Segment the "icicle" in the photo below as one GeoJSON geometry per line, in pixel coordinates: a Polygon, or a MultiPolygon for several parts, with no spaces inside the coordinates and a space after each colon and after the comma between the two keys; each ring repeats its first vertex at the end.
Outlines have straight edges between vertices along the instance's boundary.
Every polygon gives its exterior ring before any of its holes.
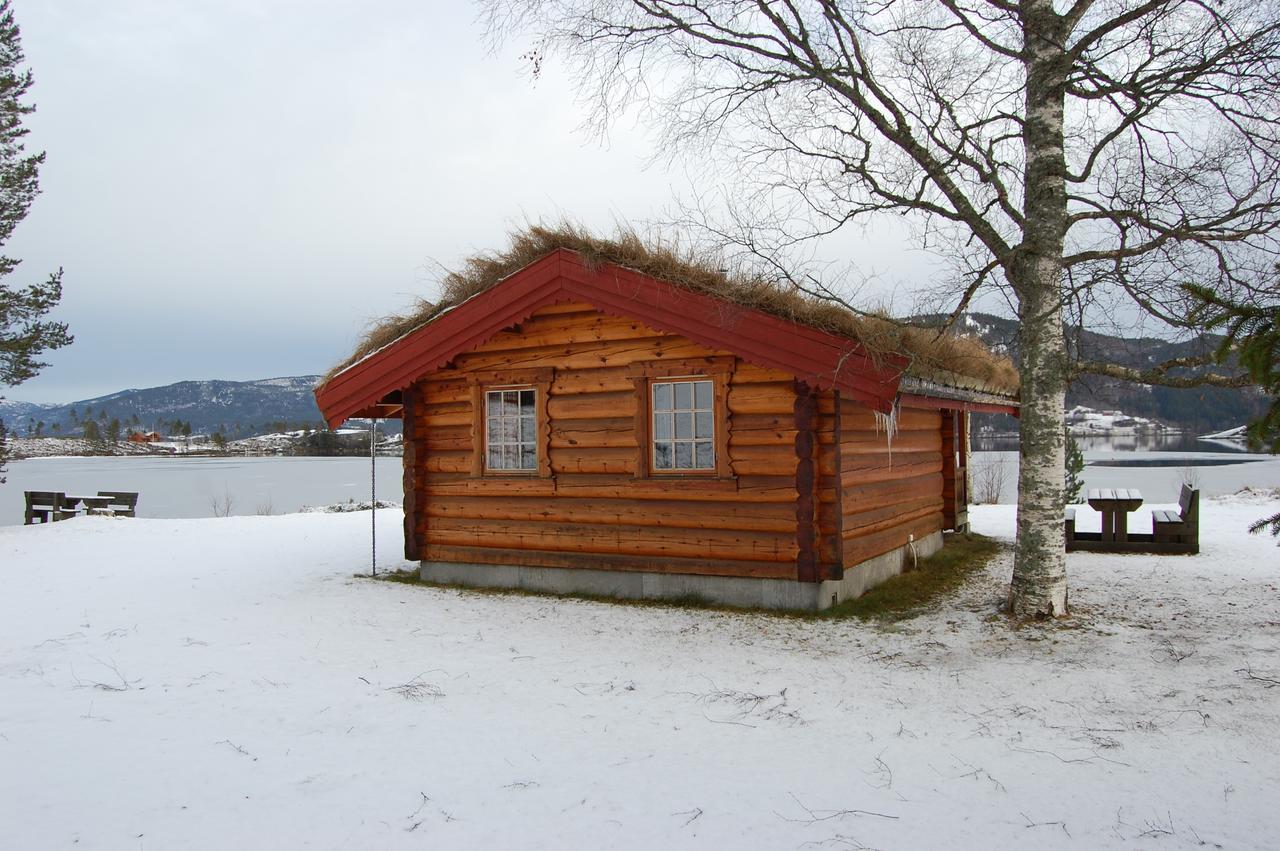
{"type": "Polygon", "coordinates": [[[874,411],[876,433],[886,433],[886,444],[889,455],[889,466],[892,467],[892,442],[898,430],[898,416],[900,408],[896,399],[889,413],[874,411]]]}

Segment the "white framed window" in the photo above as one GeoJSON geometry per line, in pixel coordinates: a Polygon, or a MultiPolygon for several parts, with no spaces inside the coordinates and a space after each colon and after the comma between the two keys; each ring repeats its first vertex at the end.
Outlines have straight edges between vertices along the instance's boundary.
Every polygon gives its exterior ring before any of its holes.
{"type": "Polygon", "coordinates": [[[715,394],[714,383],[711,379],[692,378],[656,381],[651,384],[652,448],[652,470],[657,471],[716,470],[715,443],[715,394]]]}
{"type": "Polygon", "coordinates": [[[538,465],[536,429],[537,419],[537,391],[533,388],[505,388],[485,391],[486,437],[486,449],[485,466],[487,470],[502,471],[535,471],[538,465]]]}

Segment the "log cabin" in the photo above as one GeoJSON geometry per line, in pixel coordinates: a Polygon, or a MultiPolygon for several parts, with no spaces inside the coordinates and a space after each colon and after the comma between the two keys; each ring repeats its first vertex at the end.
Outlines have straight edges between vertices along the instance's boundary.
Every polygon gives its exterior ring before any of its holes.
{"type": "Polygon", "coordinates": [[[402,417],[405,555],[420,564],[424,581],[647,599],[696,597],[731,606],[817,611],[857,595],[941,548],[944,531],[967,528],[967,413],[975,411],[1017,412],[1016,372],[973,340],[909,329],[813,301],[766,282],[731,278],[711,266],[627,240],[596,240],[572,231],[534,230],[521,236],[508,254],[481,258],[446,283],[447,301],[385,325],[316,388],[317,403],[332,428],[352,417],[402,417]]]}

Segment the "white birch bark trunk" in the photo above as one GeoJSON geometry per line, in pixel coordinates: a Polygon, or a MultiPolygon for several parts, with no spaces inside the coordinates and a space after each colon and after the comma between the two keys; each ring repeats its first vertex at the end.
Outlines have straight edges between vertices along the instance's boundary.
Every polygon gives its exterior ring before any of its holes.
{"type": "Polygon", "coordinates": [[[1063,27],[1049,0],[1023,0],[1021,10],[1026,38],[1024,59],[1027,77],[1024,138],[1026,156],[1023,241],[1013,265],[1012,283],[1019,298],[1021,395],[1017,535],[1010,599],[1010,612],[1019,617],[1053,617],[1067,614],[1067,580],[1063,532],[1065,444],[1064,435],[1064,407],[1067,361],[1062,319],[1062,259],[1066,225],[1065,160],[1063,126],[1067,63],[1062,55],[1063,27]]]}

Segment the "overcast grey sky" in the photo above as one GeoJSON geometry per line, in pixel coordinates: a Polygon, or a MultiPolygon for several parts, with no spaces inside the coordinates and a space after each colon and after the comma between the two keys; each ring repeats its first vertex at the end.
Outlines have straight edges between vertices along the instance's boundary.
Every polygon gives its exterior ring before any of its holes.
{"type": "MultiPolygon", "coordinates": [[[[524,221],[570,217],[604,233],[620,220],[641,223],[660,217],[676,195],[689,192],[688,166],[645,166],[650,149],[643,132],[627,124],[616,127],[606,147],[579,130],[584,115],[554,63],[535,85],[522,72],[519,44],[499,55],[490,54],[470,3],[385,0],[361,3],[227,0],[13,0],[29,64],[36,77],[29,149],[47,151],[41,195],[5,252],[23,260],[14,284],[64,266],[64,301],[56,315],[70,323],[76,338],[37,379],[0,392],[12,399],[55,403],[187,379],[247,379],[323,372],[350,349],[366,323],[436,291],[432,263],[455,264],[474,252],[504,245],[506,231],[524,221]]],[[[842,236],[833,251],[892,281],[917,273],[928,262],[882,232],[842,236]]]]}

